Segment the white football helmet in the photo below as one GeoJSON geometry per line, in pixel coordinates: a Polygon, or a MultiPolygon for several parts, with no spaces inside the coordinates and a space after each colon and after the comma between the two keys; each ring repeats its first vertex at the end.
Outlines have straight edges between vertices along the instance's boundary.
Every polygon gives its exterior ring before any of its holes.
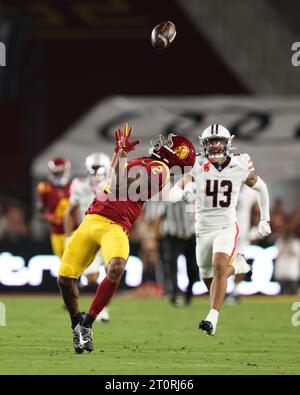
{"type": "Polygon", "coordinates": [[[201,150],[202,150],[201,154],[210,160],[218,162],[218,161],[222,160],[225,156],[229,156],[231,153],[231,146],[234,135],[231,135],[229,131],[223,126],[219,124],[212,124],[204,130],[202,134],[199,138],[201,146],[201,150]],[[222,146],[218,147],[222,142],[222,146]]]}
{"type": "Polygon", "coordinates": [[[55,186],[62,187],[66,186],[70,179],[71,162],[67,159],[61,157],[57,157],[52,159],[48,161],[49,177],[52,182],[55,186]]]}
{"type": "Polygon", "coordinates": [[[98,179],[99,177],[99,181],[104,180],[107,174],[110,164],[110,160],[108,156],[106,154],[102,153],[92,153],[86,158],[85,163],[85,165],[87,170],[90,174],[96,176],[96,174],[98,179]]]}

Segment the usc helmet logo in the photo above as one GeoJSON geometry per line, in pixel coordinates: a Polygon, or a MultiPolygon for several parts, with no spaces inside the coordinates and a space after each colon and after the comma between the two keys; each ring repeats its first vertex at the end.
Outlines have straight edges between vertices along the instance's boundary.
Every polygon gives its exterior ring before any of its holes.
{"type": "Polygon", "coordinates": [[[189,153],[189,147],[185,144],[184,143],[174,148],[174,151],[177,157],[181,160],[186,159],[188,157],[189,153]]]}

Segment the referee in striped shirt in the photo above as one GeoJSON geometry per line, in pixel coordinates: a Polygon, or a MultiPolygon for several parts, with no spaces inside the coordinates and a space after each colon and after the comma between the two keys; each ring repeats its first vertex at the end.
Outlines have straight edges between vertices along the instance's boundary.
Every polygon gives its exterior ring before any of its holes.
{"type": "Polygon", "coordinates": [[[186,259],[186,266],[189,283],[185,293],[185,305],[190,304],[192,296],[192,288],[194,283],[199,280],[199,270],[196,263],[195,250],[194,209],[194,203],[189,203],[182,201],[176,203],[160,201],[161,202],[149,202],[146,211],[146,218],[150,219],[151,216],[155,220],[158,233],[158,237],[160,242],[160,257],[162,266],[164,281],[164,292],[169,298],[171,303],[176,305],[178,301],[179,290],[177,282],[177,262],[179,255],[183,254],[186,259]]]}

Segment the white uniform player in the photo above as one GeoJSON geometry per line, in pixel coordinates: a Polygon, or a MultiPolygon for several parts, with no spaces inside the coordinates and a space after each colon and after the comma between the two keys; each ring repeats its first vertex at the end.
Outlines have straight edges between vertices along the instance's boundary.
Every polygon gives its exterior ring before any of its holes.
{"type": "Polygon", "coordinates": [[[231,144],[233,137],[223,125],[213,124],[204,130],[200,139],[202,152],[191,173],[185,179],[185,185],[183,194],[189,193],[193,188],[191,176],[196,180],[196,211],[195,215],[196,245],[196,251],[197,263],[200,269],[200,274],[210,292],[211,309],[205,320],[201,320],[198,327],[210,335],[215,334],[219,312],[223,302],[227,286],[227,278],[234,274],[246,273],[251,269],[243,257],[237,253],[237,245],[239,237],[239,227],[237,221],[236,208],[241,187],[244,183],[258,192],[258,200],[261,212],[261,220],[258,230],[263,237],[271,232],[269,224],[269,199],[267,187],[263,181],[255,174],[253,162],[248,154],[233,155],[231,151],[231,144]]]}
{"type": "Polygon", "coordinates": [[[196,222],[195,227],[197,239],[196,255],[200,273],[203,278],[213,278],[212,255],[217,252],[228,254],[232,260],[235,256],[237,251],[236,247],[239,237],[239,229],[236,212],[236,207],[241,186],[246,180],[250,171],[254,170],[253,164],[248,154],[242,154],[237,156],[228,157],[222,165],[211,163],[207,160],[199,160],[194,170],[194,174],[196,181],[196,211],[195,218],[196,222]]]}
{"type": "MultiPolygon", "coordinates": [[[[65,216],[65,227],[66,235],[70,237],[72,228],[70,225],[70,220],[72,223],[72,217],[75,210],[79,210],[79,218],[80,222],[84,219],[86,211],[92,202],[98,191],[99,191],[103,188],[106,181],[106,177],[110,164],[110,159],[105,153],[92,153],[86,158],[85,165],[89,175],[83,178],[74,178],[70,188],[70,196],[69,200],[70,204],[65,216]]],[[[87,278],[90,285],[94,283],[96,285],[100,270],[100,266],[104,264],[101,254],[99,254],[91,264],[83,273],[87,278]]],[[[97,318],[100,321],[108,321],[109,317],[107,308],[104,308],[97,318]]]]}
{"type": "MultiPolygon", "coordinates": [[[[105,179],[99,183],[96,176],[89,176],[84,178],[74,178],[71,185],[70,192],[70,196],[69,201],[71,206],[78,207],[79,212],[80,222],[84,219],[86,211],[96,195],[98,190],[105,185],[105,179]]],[[[99,254],[88,268],[84,271],[83,275],[87,276],[98,273],[99,274],[100,269],[100,265],[103,264],[101,255],[99,254]]]]}

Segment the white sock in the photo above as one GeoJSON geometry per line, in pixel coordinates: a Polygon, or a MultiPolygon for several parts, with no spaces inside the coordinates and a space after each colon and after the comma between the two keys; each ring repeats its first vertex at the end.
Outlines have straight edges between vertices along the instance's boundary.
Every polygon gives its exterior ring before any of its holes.
{"type": "Polygon", "coordinates": [[[238,290],[238,284],[234,284],[234,288],[232,293],[234,296],[238,296],[239,295],[238,290]]]}
{"type": "Polygon", "coordinates": [[[211,322],[214,326],[217,324],[219,313],[217,310],[213,309],[211,309],[208,314],[206,318],[206,320],[211,322]]]}

